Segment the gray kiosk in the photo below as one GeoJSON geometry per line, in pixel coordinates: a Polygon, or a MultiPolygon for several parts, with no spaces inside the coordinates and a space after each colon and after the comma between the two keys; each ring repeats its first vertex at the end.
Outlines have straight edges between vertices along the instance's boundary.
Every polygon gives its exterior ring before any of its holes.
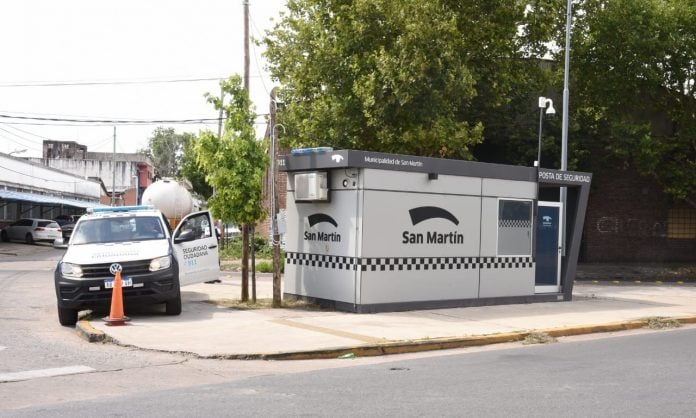
{"type": "Polygon", "coordinates": [[[496,304],[570,300],[591,180],[591,174],[484,163],[347,150],[319,149],[315,152],[305,152],[281,157],[280,168],[288,173],[284,298],[310,300],[353,312],[372,312],[496,304]],[[539,202],[539,189],[567,187],[567,207],[564,212],[560,202],[539,202]]]}

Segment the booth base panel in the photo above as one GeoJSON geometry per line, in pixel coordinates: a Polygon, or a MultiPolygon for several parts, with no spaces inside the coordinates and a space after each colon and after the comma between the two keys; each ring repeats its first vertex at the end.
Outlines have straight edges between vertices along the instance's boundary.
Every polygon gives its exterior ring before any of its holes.
{"type": "Polygon", "coordinates": [[[287,293],[283,293],[283,299],[288,300],[299,300],[319,306],[325,309],[334,309],[340,311],[356,313],[371,313],[390,312],[467,307],[474,307],[498,305],[521,304],[533,303],[570,301],[573,297],[567,297],[561,293],[548,293],[535,295],[504,297],[481,298],[473,299],[441,300],[388,303],[368,304],[355,304],[344,302],[287,293]]]}

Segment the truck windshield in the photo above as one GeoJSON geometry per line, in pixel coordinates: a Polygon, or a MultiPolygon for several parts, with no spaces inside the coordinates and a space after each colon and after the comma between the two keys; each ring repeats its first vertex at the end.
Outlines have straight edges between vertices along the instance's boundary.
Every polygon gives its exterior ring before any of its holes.
{"type": "Polygon", "coordinates": [[[84,220],[78,224],[73,234],[71,245],[136,241],[153,240],[166,238],[159,217],[140,217],[123,217],[105,218],[84,220]]]}

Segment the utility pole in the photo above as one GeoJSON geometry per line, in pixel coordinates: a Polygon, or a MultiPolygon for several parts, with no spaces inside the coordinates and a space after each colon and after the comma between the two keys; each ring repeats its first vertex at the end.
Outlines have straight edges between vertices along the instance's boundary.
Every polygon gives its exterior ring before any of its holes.
{"type": "Polygon", "coordinates": [[[111,202],[111,207],[115,206],[115,184],[116,178],[115,180],[116,174],[116,126],[114,126],[113,131],[113,142],[112,165],[112,179],[111,202]]]}
{"type": "MultiPolygon", "coordinates": [[[[569,112],[569,65],[571,41],[572,19],[572,0],[567,0],[566,23],[564,66],[563,112],[562,115],[562,133],[561,156],[561,171],[567,171],[568,149],[568,134],[569,112]]],[[[567,191],[567,187],[560,187],[560,200],[562,204],[562,217],[563,221],[562,230],[562,256],[566,255],[566,222],[567,191]]]]}
{"type": "MultiPolygon", "coordinates": [[[[241,301],[248,301],[249,297],[249,237],[252,225],[244,224],[241,225],[242,235],[242,262],[241,301]]],[[[244,89],[250,97],[249,80],[249,0],[243,0],[244,12],[244,89]]]]}
{"type": "Polygon", "coordinates": [[[244,10],[244,88],[250,96],[249,79],[249,69],[250,65],[249,48],[249,0],[243,0],[244,10]]]}
{"type": "MultiPolygon", "coordinates": [[[[223,114],[224,94],[223,80],[220,81],[221,94],[220,95],[220,107],[219,111],[218,132],[218,140],[222,141],[221,140],[223,121],[223,114]]],[[[226,223],[218,222],[216,220],[216,224],[218,224],[219,229],[221,232],[220,243],[221,241],[221,248],[224,249],[227,244],[226,231],[226,223]]],[[[215,195],[215,187],[213,187],[213,195],[215,195]]]]}
{"type": "Polygon", "coordinates": [[[221,81],[221,85],[220,104],[219,114],[218,133],[218,138],[221,139],[223,122],[223,118],[224,114],[223,113],[224,93],[224,89],[222,86],[222,79],[221,81]]]}
{"type": "Polygon", "coordinates": [[[270,116],[270,164],[271,186],[271,220],[272,238],[273,278],[273,298],[272,307],[277,308],[281,308],[281,295],[280,291],[281,287],[280,268],[280,238],[277,221],[278,209],[277,172],[277,142],[275,137],[277,104],[276,99],[276,88],[271,89],[270,116]]]}

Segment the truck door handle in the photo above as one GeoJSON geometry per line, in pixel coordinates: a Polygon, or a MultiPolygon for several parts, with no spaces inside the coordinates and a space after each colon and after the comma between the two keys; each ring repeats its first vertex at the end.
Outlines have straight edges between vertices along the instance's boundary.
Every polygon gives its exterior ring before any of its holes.
{"type": "Polygon", "coordinates": [[[217,245],[211,245],[209,246],[208,247],[208,248],[213,249],[213,248],[217,248],[217,245]]]}

